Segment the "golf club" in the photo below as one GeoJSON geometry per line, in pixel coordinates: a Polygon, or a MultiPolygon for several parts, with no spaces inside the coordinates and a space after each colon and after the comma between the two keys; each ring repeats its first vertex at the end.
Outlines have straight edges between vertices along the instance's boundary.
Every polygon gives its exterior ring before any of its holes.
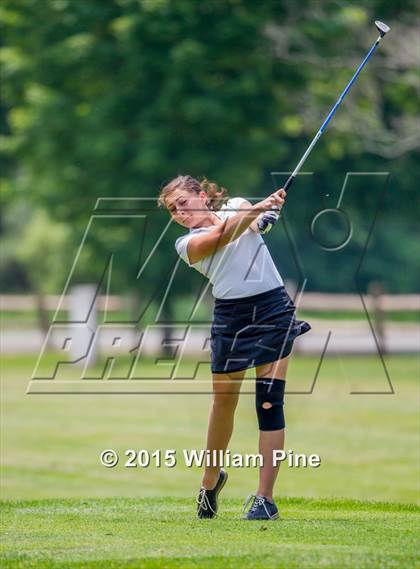
{"type": "Polygon", "coordinates": [[[334,105],[310,144],[292,173],[289,177],[283,188],[286,192],[293,182],[304,163],[315,145],[323,133],[341,103],[355,81],[363,68],[375,51],[378,46],[380,41],[384,35],[390,31],[390,27],[384,23],[379,21],[375,21],[375,25],[380,34],[361,63],[353,76],[347,85],[334,105]]]}
{"type": "MultiPolygon", "coordinates": [[[[390,27],[384,23],[379,21],[375,21],[375,25],[380,34],[361,63],[351,79],[339,97],[303,155],[292,173],[287,180],[283,187],[283,189],[287,191],[289,189],[310,153],[321,136],[341,103],[362,70],[378,46],[380,41],[384,35],[390,31],[390,27]]],[[[261,220],[259,224],[260,229],[264,229],[266,223],[261,220]]]]}
{"type": "MultiPolygon", "coordinates": [[[[351,79],[339,97],[316,134],[305,152],[294,170],[287,180],[283,187],[283,189],[287,191],[290,187],[314,146],[321,136],[341,103],[360,73],[363,68],[376,49],[383,36],[390,31],[390,27],[384,23],[379,21],[375,21],[375,25],[380,34],[361,63],[351,79]]],[[[270,222],[262,219],[258,223],[258,227],[263,234],[270,222]]],[[[268,389],[270,391],[274,381],[272,378],[268,389]]],[[[279,214],[275,212],[277,219],[279,214]]],[[[277,208],[273,207],[274,212],[277,208]]]]}

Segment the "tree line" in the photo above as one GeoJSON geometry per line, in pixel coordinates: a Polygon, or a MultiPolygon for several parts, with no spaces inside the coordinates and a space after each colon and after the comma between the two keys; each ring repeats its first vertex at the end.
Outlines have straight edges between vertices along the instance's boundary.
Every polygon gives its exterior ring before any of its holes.
{"type": "MultiPolygon", "coordinates": [[[[98,198],[156,198],[161,185],[181,172],[210,178],[228,188],[230,194],[259,199],[281,186],[377,35],[372,22],[379,17],[391,26],[391,32],[354,86],[290,192],[281,225],[267,237],[267,243],[283,276],[305,284],[306,289],[332,292],[366,290],[370,281],[380,281],[388,292],[415,292],[419,268],[416,181],[419,171],[418,89],[416,37],[419,9],[415,2],[371,0],[361,5],[324,1],[292,3],[284,0],[258,3],[247,0],[172,1],[105,0],[4,0],[0,15],[3,31],[1,52],[2,100],[0,109],[2,190],[0,279],[3,291],[61,292],[98,198]],[[344,237],[350,222],[353,232],[347,246],[333,249],[344,237]],[[339,215],[333,214],[346,181],[339,215]]],[[[121,293],[137,290],[132,278],[138,267],[140,249],[144,258],[158,238],[162,239],[149,267],[142,276],[142,288],[152,295],[162,274],[170,276],[177,259],[173,245],[180,228],[165,228],[169,218],[165,212],[150,213],[140,239],[135,221],[100,229],[87,240],[74,280],[81,282],[99,281],[112,254],[118,259],[113,268],[113,289],[121,293]]],[[[171,300],[196,291],[200,275],[181,276],[172,281],[171,300]]]]}

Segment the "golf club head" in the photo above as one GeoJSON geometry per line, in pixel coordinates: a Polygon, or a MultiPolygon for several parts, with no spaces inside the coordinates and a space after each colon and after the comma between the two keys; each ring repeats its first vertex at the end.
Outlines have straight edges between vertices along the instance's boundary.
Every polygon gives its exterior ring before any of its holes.
{"type": "Polygon", "coordinates": [[[375,25],[379,32],[381,37],[385,36],[384,35],[390,31],[390,27],[388,26],[384,23],[380,21],[375,21],[375,25]]]}

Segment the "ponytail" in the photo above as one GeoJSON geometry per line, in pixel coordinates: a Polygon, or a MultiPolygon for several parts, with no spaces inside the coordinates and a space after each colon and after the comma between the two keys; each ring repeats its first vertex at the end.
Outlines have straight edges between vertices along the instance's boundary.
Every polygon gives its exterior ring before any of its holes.
{"type": "Polygon", "coordinates": [[[227,197],[227,190],[223,187],[219,187],[216,183],[208,181],[205,177],[200,183],[201,190],[205,192],[208,197],[207,204],[210,210],[215,211],[220,210],[222,206],[224,201],[227,197]]]}

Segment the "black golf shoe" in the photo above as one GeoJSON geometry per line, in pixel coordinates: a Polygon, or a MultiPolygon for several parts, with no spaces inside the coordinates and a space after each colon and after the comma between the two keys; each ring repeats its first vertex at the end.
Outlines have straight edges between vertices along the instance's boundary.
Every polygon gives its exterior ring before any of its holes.
{"type": "Polygon", "coordinates": [[[250,520],[275,520],[279,518],[279,513],[277,507],[274,502],[267,501],[269,500],[263,496],[251,495],[247,499],[244,505],[244,512],[252,500],[251,508],[248,511],[243,517],[243,519],[250,520]]]}
{"type": "Polygon", "coordinates": [[[213,518],[216,516],[218,508],[218,495],[224,486],[227,480],[228,476],[226,472],[222,468],[219,474],[219,478],[214,488],[210,490],[206,490],[205,488],[201,488],[197,497],[197,512],[198,518],[213,518]]]}

